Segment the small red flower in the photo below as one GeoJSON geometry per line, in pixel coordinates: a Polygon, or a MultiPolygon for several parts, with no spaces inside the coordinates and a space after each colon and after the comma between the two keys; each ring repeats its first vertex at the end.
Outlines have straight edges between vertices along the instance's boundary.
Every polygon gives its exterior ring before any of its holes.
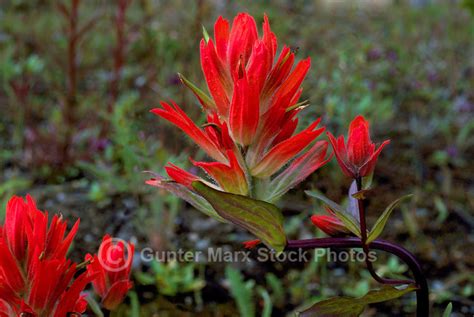
{"type": "Polygon", "coordinates": [[[115,310],[122,301],[133,284],[130,280],[130,274],[134,253],[134,245],[121,240],[112,239],[110,236],[106,235],[103,240],[97,255],[87,255],[86,260],[91,262],[87,267],[87,272],[88,276],[96,276],[92,282],[95,291],[102,299],[103,306],[109,310],[115,310]]]}
{"type": "Polygon", "coordinates": [[[385,146],[391,142],[388,140],[384,141],[377,150],[375,144],[371,141],[369,131],[369,123],[363,116],[359,115],[350,124],[347,144],[345,144],[344,136],[340,136],[336,139],[331,133],[327,133],[332,145],[339,164],[342,170],[347,177],[357,178],[366,176],[372,173],[375,167],[377,159],[380,153],[385,146]]]}
{"type": "Polygon", "coordinates": [[[335,216],[333,211],[329,207],[325,207],[327,213],[331,215],[315,215],[311,216],[311,220],[315,226],[330,236],[337,236],[350,233],[350,232],[341,221],[335,216]]]}

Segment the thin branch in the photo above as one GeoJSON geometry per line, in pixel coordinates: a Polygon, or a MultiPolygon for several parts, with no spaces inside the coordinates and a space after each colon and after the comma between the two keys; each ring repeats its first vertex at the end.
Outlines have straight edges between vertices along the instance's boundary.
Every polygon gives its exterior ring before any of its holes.
{"type": "MultiPolygon", "coordinates": [[[[377,274],[369,257],[370,247],[367,243],[367,229],[365,207],[365,200],[357,198],[360,222],[361,238],[363,249],[365,256],[366,267],[373,278],[378,282],[382,284],[393,285],[409,284],[411,282],[407,280],[393,279],[388,279],[381,277],[377,274]]],[[[361,177],[356,178],[357,192],[362,192],[362,181],[361,177]]]]}
{"type": "MultiPolygon", "coordinates": [[[[372,249],[384,251],[395,255],[408,265],[414,277],[414,281],[407,280],[407,282],[414,283],[418,286],[418,290],[416,291],[417,299],[417,317],[425,317],[429,316],[429,290],[427,281],[421,268],[421,266],[416,258],[411,252],[400,246],[384,240],[377,239],[370,243],[372,249]]],[[[320,239],[288,240],[286,250],[297,249],[333,248],[363,248],[363,244],[360,238],[322,238],[320,239]]]]}

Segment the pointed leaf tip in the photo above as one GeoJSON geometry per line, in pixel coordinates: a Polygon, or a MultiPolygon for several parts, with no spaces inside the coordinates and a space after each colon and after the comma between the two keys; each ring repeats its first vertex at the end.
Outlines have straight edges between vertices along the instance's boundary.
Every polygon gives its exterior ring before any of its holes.
{"type": "Polygon", "coordinates": [[[209,34],[206,29],[204,25],[202,25],[202,30],[204,39],[206,43],[208,43],[210,38],[209,34]]]}
{"type": "Polygon", "coordinates": [[[395,208],[401,201],[411,197],[414,195],[410,194],[401,197],[392,202],[385,210],[375,223],[367,238],[367,243],[369,243],[375,240],[382,232],[392,212],[395,208]]]}
{"type": "Polygon", "coordinates": [[[180,73],[177,73],[178,77],[183,84],[192,91],[195,96],[196,96],[203,107],[204,109],[209,110],[215,110],[216,108],[215,102],[203,91],[185,77],[180,73]]]}

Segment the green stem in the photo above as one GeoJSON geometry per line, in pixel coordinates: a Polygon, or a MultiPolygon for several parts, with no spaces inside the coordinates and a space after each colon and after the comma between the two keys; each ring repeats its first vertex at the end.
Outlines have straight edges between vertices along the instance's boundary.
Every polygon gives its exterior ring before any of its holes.
{"type": "Polygon", "coordinates": [[[90,295],[86,297],[89,307],[95,315],[97,317],[105,317],[100,307],[100,304],[96,301],[92,295],[91,293],[90,295]]]}

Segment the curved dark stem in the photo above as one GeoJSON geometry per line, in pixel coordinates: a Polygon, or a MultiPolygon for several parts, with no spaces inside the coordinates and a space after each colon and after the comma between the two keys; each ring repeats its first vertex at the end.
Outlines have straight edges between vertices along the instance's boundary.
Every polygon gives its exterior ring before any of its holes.
{"type": "Polygon", "coordinates": [[[373,278],[378,282],[382,284],[393,285],[397,285],[410,284],[414,282],[413,280],[401,279],[389,279],[381,277],[376,273],[372,263],[369,256],[368,257],[369,251],[367,245],[364,245],[363,248],[366,255],[365,257],[366,259],[366,265],[368,270],[373,278]]]}
{"type": "MultiPolygon", "coordinates": [[[[395,255],[408,265],[414,277],[414,281],[406,280],[407,283],[414,283],[418,286],[418,290],[416,291],[417,303],[417,317],[425,317],[429,316],[429,291],[427,282],[420,265],[418,261],[414,255],[404,248],[400,246],[384,240],[378,239],[370,243],[371,248],[387,252],[395,255]]],[[[363,248],[363,244],[360,238],[321,238],[319,239],[289,240],[286,247],[287,250],[296,249],[334,248],[363,248]]]]}
{"type": "MultiPolygon", "coordinates": [[[[365,256],[366,267],[373,278],[378,282],[382,284],[395,285],[405,284],[409,284],[413,281],[406,280],[392,279],[387,279],[379,276],[376,272],[370,259],[369,254],[369,244],[367,244],[367,228],[365,210],[365,201],[362,197],[357,199],[358,204],[359,218],[360,223],[361,235],[362,248],[364,252],[365,256]]],[[[359,177],[354,180],[356,180],[357,190],[358,192],[362,190],[362,179],[363,178],[359,177]]]]}

